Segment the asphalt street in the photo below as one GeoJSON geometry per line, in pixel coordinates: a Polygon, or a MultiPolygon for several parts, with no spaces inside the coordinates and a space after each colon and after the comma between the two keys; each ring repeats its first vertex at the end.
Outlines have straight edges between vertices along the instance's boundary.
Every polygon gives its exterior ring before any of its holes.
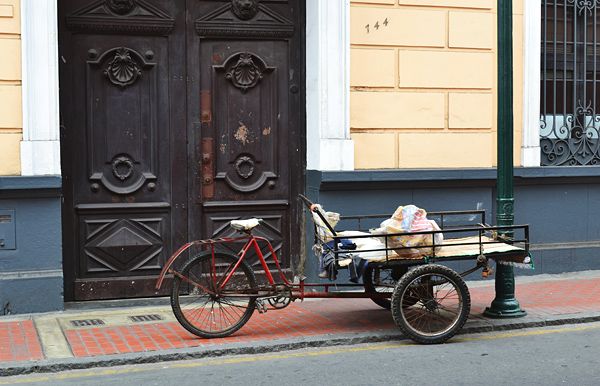
{"type": "Polygon", "coordinates": [[[484,334],[462,335],[443,345],[423,346],[406,341],[300,350],[249,356],[232,356],[209,359],[83,370],[51,374],[36,374],[24,376],[0,378],[0,385],[12,384],[51,385],[242,385],[373,385],[377,384],[406,385],[583,385],[600,385],[600,323],[593,323],[484,334]]]}

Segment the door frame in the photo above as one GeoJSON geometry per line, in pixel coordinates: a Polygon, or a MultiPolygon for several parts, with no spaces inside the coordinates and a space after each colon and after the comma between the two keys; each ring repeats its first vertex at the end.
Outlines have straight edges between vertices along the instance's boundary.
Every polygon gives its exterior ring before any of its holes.
{"type": "Polygon", "coordinates": [[[335,171],[354,170],[354,144],[351,138],[350,125],[350,0],[306,0],[306,103],[306,127],[307,141],[306,166],[308,170],[335,171]]]}
{"type": "Polygon", "coordinates": [[[34,0],[21,0],[22,91],[23,137],[21,144],[21,172],[23,176],[48,175],[61,175],[60,152],[59,95],[58,52],[58,10],[56,1],[33,2],[34,0]]]}

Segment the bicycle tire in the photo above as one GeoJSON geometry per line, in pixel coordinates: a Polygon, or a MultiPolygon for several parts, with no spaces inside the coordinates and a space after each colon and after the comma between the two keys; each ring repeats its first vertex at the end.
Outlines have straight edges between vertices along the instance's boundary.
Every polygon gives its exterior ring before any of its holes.
{"type": "Polygon", "coordinates": [[[240,265],[225,287],[219,291],[215,291],[214,276],[218,280],[224,277],[239,259],[235,256],[217,252],[215,256],[214,270],[212,270],[213,263],[211,253],[197,255],[184,265],[180,274],[186,278],[175,275],[171,294],[171,306],[174,314],[179,323],[188,331],[197,336],[205,338],[219,338],[229,336],[241,328],[251,317],[256,307],[256,298],[257,288],[255,275],[252,269],[246,261],[241,261],[240,265]],[[194,281],[191,285],[188,280],[194,281]]]}
{"type": "Polygon", "coordinates": [[[392,295],[391,303],[393,320],[402,332],[416,342],[424,344],[435,344],[442,343],[453,337],[464,325],[468,318],[471,304],[469,292],[466,284],[459,274],[447,267],[435,264],[429,264],[411,270],[399,280],[392,295]],[[412,306],[403,306],[403,301],[407,298],[416,298],[417,302],[412,306]]]}

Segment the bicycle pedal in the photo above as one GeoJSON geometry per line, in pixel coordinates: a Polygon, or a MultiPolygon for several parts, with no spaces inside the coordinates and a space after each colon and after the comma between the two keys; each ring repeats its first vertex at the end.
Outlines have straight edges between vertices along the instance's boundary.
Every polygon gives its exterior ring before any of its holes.
{"type": "Polygon", "coordinates": [[[258,312],[262,314],[267,312],[267,307],[262,299],[257,299],[256,302],[256,308],[258,312]]]}

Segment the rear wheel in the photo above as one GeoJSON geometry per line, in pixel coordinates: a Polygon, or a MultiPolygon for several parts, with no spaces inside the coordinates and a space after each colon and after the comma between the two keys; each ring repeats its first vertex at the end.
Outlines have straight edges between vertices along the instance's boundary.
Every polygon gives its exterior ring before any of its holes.
{"type": "Polygon", "coordinates": [[[239,259],[235,256],[222,253],[215,253],[214,257],[210,253],[197,256],[184,265],[179,274],[175,275],[171,296],[171,304],[174,314],[183,327],[191,333],[204,338],[215,338],[228,336],[238,330],[248,321],[255,309],[257,290],[255,275],[246,261],[241,261],[238,267],[230,278],[226,285],[221,288],[220,284],[234,268],[239,259]]]}
{"type": "Polygon", "coordinates": [[[392,313],[394,321],[401,331],[416,342],[427,344],[443,343],[456,334],[464,325],[470,312],[470,297],[468,289],[465,283],[458,273],[444,266],[431,264],[422,266],[410,271],[399,280],[393,292],[392,299],[392,313]]]}

